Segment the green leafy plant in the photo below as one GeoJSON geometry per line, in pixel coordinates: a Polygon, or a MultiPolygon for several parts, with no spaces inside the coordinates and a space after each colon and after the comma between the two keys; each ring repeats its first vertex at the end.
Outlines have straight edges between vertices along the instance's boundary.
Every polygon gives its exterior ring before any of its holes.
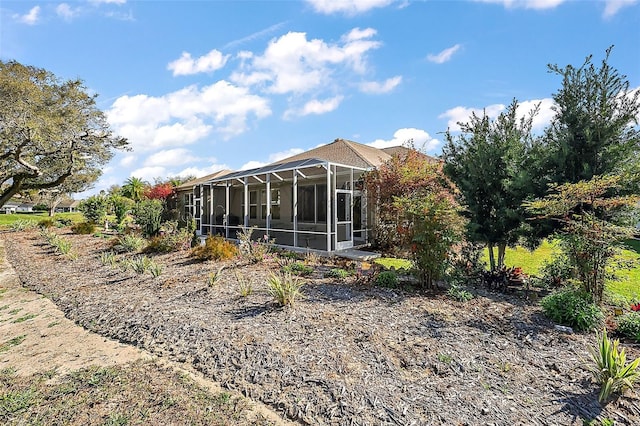
{"type": "Polygon", "coordinates": [[[289,273],[281,274],[276,274],[272,273],[267,280],[269,292],[281,306],[293,306],[295,300],[302,296],[302,292],[301,289],[303,285],[303,281],[298,277],[289,273]]]}
{"type": "Polygon", "coordinates": [[[619,340],[611,340],[607,337],[606,329],[600,334],[597,333],[597,344],[595,348],[590,348],[590,352],[592,363],[588,367],[597,383],[601,385],[601,390],[599,396],[599,402],[607,401],[613,393],[621,394],[627,389],[632,389],[636,380],[640,377],[640,372],[638,368],[640,364],[640,357],[627,364],[625,350],[619,348],[619,340]]]}
{"type": "Polygon", "coordinates": [[[162,216],[164,208],[164,204],[159,200],[148,199],[139,202],[133,210],[133,215],[135,223],[141,227],[142,233],[145,237],[152,237],[157,235],[161,229],[162,221],[162,216]]]}
{"type": "Polygon", "coordinates": [[[618,332],[624,336],[637,342],[640,342],[640,312],[632,312],[623,315],[617,318],[618,332]]]}
{"type": "Polygon", "coordinates": [[[231,259],[237,255],[238,251],[235,245],[226,240],[220,236],[208,236],[205,241],[205,245],[200,245],[192,249],[190,255],[200,260],[227,260],[231,259]]]}
{"type": "Polygon", "coordinates": [[[474,295],[457,284],[452,284],[447,292],[448,296],[457,301],[462,302],[467,302],[473,299],[474,295]]]}
{"type": "Polygon", "coordinates": [[[340,268],[332,268],[331,270],[325,273],[326,278],[327,277],[334,278],[338,279],[343,280],[352,275],[352,273],[344,269],[340,268]]]}
{"type": "Polygon", "coordinates": [[[152,267],[154,263],[151,259],[146,256],[138,256],[129,260],[129,265],[132,270],[138,274],[143,274],[152,267]]]}
{"type": "Polygon", "coordinates": [[[375,283],[380,286],[390,288],[396,288],[398,285],[398,279],[397,274],[393,271],[382,271],[376,276],[375,283]]]}
{"type": "Polygon", "coordinates": [[[152,277],[156,278],[160,276],[162,273],[162,266],[154,261],[152,259],[149,265],[148,269],[152,277]]]}
{"type": "Polygon", "coordinates": [[[591,330],[598,327],[603,320],[604,316],[600,308],[594,303],[593,298],[590,294],[582,290],[570,287],[567,287],[545,297],[540,302],[545,315],[557,323],[572,327],[579,331],[591,330]]]}
{"type": "Polygon", "coordinates": [[[299,261],[296,261],[282,267],[283,272],[295,275],[302,276],[306,276],[312,274],[314,270],[313,267],[309,266],[304,263],[299,261]]]}
{"type": "Polygon", "coordinates": [[[106,218],[108,207],[108,201],[106,197],[101,195],[94,195],[85,200],[81,202],[78,208],[86,219],[88,221],[95,224],[102,223],[106,218]]]}

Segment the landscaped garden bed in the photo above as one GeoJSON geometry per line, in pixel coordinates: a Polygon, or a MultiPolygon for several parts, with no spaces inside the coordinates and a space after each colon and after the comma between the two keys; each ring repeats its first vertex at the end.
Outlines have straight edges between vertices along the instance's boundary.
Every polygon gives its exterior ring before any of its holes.
{"type": "MultiPolygon", "coordinates": [[[[582,424],[583,420],[610,419],[620,424],[640,424],[640,396],[633,390],[601,407],[597,400],[599,388],[586,368],[589,347],[596,341],[592,334],[569,334],[558,331],[534,302],[477,288],[477,297],[465,303],[453,301],[446,294],[412,292],[360,283],[357,276],[329,272],[345,265],[312,263],[313,271],[304,276],[303,295],[292,306],[280,307],[266,286],[271,273],[282,269],[284,262],[272,255],[259,263],[198,261],[183,252],[147,256],[160,268],[158,276],[118,267],[123,258],[139,257],[121,252],[110,263],[104,254],[110,250],[110,240],[89,235],[75,235],[64,229],[55,231],[72,244],[73,257],[56,254],[37,231],[2,234],[10,260],[25,286],[51,298],[68,316],[86,328],[180,362],[190,363],[210,378],[274,407],[284,416],[307,424],[582,424]]],[[[630,359],[640,355],[639,347],[627,344],[630,359]]]]}

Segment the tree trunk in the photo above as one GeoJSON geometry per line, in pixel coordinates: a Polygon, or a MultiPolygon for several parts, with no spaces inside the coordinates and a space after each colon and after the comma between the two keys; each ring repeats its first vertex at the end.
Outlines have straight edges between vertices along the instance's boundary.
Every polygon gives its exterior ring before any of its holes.
{"type": "Polygon", "coordinates": [[[493,271],[494,271],[496,266],[495,263],[494,248],[494,244],[492,243],[488,243],[488,248],[490,264],[490,270],[493,271]]]}
{"type": "Polygon", "coordinates": [[[506,251],[506,243],[499,243],[498,246],[498,255],[497,268],[500,269],[504,267],[504,262],[506,251]]]}

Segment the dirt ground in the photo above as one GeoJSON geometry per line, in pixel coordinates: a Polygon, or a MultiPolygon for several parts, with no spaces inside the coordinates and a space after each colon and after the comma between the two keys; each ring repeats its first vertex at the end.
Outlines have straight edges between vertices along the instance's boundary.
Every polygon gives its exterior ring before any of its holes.
{"type": "MultiPolygon", "coordinates": [[[[207,285],[208,276],[221,266],[213,262],[195,262],[184,253],[152,256],[163,268],[159,278],[101,264],[100,255],[109,249],[107,239],[90,236],[78,236],[62,231],[79,255],[76,261],[53,254],[36,231],[3,234],[8,257],[24,286],[50,298],[71,320],[103,336],[141,348],[159,357],[192,366],[210,380],[273,408],[282,416],[304,424],[331,425],[426,424],[511,425],[546,424],[581,425],[583,420],[610,419],[619,424],[640,424],[640,398],[635,390],[603,406],[597,403],[597,390],[584,366],[594,336],[559,332],[543,317],[537,305],[518,298],[476,290],[477,297],[468,303],[454,302],[442,295],[431,295],[359,284],[352,278],[343,281],[325,277],[332,265],[314,265],[314,272],[303,287],[304,297],[292,308],[278,308],[265,287],[268,273],[280,269],[275,259],[257,265],[227,264],[221,281],[212,287],[207,285]],[[246,297],[240,295],[238,277],[253,283],[253,293],[246,297]]],[[[628,347],[630,357],[639,356],[638,347],[628,347]]],[[[56,320],[42,317],[44,326],[56,320]]]]}
{"type": "MultiPolygon", "coordinates": [[[[188,365],[178,365],[166,359],[159,359],[143,349],[108,338],[87,330],[65,317],[64,313],[47,297],[23,286],[12,266],[6,261],[5,239],[0,238],[0,345],[4,345],[0,350],[0,370],[10,369],[16,374],[29,378],[55,371],[55,377],[62,377],[67,374],[92,367],[126,366],[138,362],[135,368],[141,368],[139,362],[154,361],[142,369],[152,370],[154,365],[186,375],[202,388],[217,394],[223,390],[218,383],[208,380],[188,365]]],[[[290,423],[259,403],[248,405],[249,418],[258,417],[268,424],[285,425],[290,423]]],[[[165,374],[152,371],[155,380],[162,380],[165,374]]]]}

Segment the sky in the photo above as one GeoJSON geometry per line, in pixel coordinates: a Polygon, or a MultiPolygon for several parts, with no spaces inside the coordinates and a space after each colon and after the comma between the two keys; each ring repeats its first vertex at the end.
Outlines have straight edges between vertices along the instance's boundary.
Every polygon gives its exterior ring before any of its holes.
{"type": "Polygon", "coordinates": [[[517,98],[523,114],[540,104],[534,130],[540,133],[554,116],[552,96],[561,86],[561,77],[548,72],[548,64],[580,66],[590,54],[599,65],[608,47],[614,46],[608,62],[628,78],[632,89],[640,87],[640,0],[502,0],[412,1],[408,0],[170,1],[93,0],[83,1],[24,1],[0,0],[0,58],[46,69],[62,79],[82,78],[89,92],[98,94],[97,102],[115,133],[128,139],[132,151],[118,153],[104,169],[102,176],[85,195],[105,190],[134,176],[150,181],[177,176],[200,176],[224,169],[236,170],[257,167],[341,138],[381,147],[403,144],[409,140],[432,155],[440,154],[447,128],[455,132],[473,111],[495,117],[517,98]]]}

